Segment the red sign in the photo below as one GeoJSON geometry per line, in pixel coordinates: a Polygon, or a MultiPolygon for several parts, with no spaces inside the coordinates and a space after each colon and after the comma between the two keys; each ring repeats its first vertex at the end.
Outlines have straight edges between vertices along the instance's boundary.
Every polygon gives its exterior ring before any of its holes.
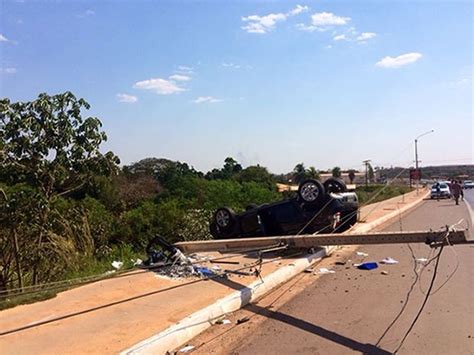
{"type": "Polygon", "coordinates": [[[420,180],[421,178],[421,170],[419,169],[410,169],[410,179],[413,180],[420,180]]]}

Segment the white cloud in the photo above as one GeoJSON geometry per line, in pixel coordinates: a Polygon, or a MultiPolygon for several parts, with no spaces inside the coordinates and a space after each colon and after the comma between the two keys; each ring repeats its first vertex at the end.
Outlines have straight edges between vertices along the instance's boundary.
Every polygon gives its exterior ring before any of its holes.
{"type": "Polygon", "coordinates": [[[89,9],[87,10],[86,11],[82,13],[77,15],[77,18],[83,18],[93,16],[96,14],[94,10],[89,9]]]}
{"type": "Polygon", "coordinates": [[[256,15],[252,15],[245,17],[241,17],[242,21],[248,23],[240,28],[244,30],[248,33],[254,33],[263,34],[267,33],[271,31],[275,28],[277,22],[281,22],[286,21],[288,17],[299,15],[301,13],[309,10],[310,9],[306,6],[297,5],[295,8],[286,13],[271,13],[267,15],[262,16],[256,15]]]}
{"type": "Polygon", "coordinates": [[[303,6],[298,4],[295,8],[289,11],[288,15],[293,16],[297,15],[303,12],[305,12],[309,10],[309,7],[307,6],[303,6]]]}
{"type": "Polygon", "coordinates": [[[3,68],[0,67],[0,74],[13,74],[17,73],[17,69],[13,67],[3,68]]]}
{"type": "Polygon", "coordinates": [[[190,81],[192,78],[190,76],[186,75],[178,74],[174,74],[169,77],[170,80],[179,81],[190,81]]]}
{"type": "Polygon", "coordinates": [[[9,40],[2,34],[0,34],[0,42],[9,42],[9,40]]]}
{"type": "Polygon", "coordinates": [[[124,94],[119,93],[119,94],[116,95],[119,102],[128,103],[134,103],[138,101],[138,99],[137,97],[132,95],[124,94]]]}
{"type": "Polygon", "coordinates": [[[342,35],[337,35],[333,37],[334,42],[335,41],[348,40],[348,39],[345,34],[340,34],[342,35]]]}
{"type": "Polygon", "coordinates": [[[137,89],[150,90],[155,92],[160,95],[166,95],[173,94],[185,91],[185,89],[179,86],[173,81],[160,78],[154,78],[150,79],[137,82],[132,86],[137,89]]]}
{"type": "Polygon", "coordinates": [[[410,64],[415,62],[422,58],[422,53],[413,52],[412,53],[408,53],[395,57],[386,56],[378,62],[377,61],[376,66],[384,68],[396,68],[410,64]]]}
{"type": "Polygon", "coordinates": [[[176,71],[177,72],[187,74],[193,74],[194,72],[194,68],[188,66],[180,65],[176,71]]]}
{"type": "Polygon", "coordinates": [[[304,23],[300,23],[296,25],[296,28],[302,31],[311,32],[318,30],[319,31],[325,31],[325,29],[316,26],[303,24],[304,23]]]}
{"type": "Polygon", "coordinates": [[[357,41],[362,42],[373,38],[377,36],[376,33],[370,32],[362,32],[356,39],[357,41]]]}
{"type": "Polygon", "coordinates": [[[236,69],[240,69],[241,67],[242,66],[231,62],[229,63],[224,62],[224,63],[221,64],[222,67],[236,69]]]}
{"type": "Polygon", "coordinates": [[[220,102],[223,100],[215,98],[211,96],[201,96],[194,100],[192,101],[197,104],[206,103],[215,103],[220,102]]]}
{"type": "Polygon", "coordinates": [[[345,25],[351,20],[349,17],[345,17],[334,15],[333,13],[323,12],[321,13],[316,13],[311,16],[313,25],[318,27],[319,26],[323,27],[332,26],[336,26],[345,25]]]}

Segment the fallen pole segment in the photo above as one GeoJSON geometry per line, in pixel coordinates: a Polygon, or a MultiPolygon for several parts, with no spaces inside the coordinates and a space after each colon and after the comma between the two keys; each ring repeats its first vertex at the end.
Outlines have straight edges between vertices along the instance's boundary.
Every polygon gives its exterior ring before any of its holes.
{"type": "Polygon", "coordinates": [[[205,252],[217,251],[222,252],[241,250],[245,248],[263,248],[277,244],[295,248],[312,248],[320,246],[343,245],[389,244],[420,243],[424,243],[434,247],[443,245],[466,244],[474,244],[474,240],[467,239],[468,231],[464,230],[449,231],[445,230],[437,231],[384,232],[355,234],[337,234],[299,235],[247,238],[239,238],[231,239],[181,242],[173,244],[184,253],[205,252]]]}

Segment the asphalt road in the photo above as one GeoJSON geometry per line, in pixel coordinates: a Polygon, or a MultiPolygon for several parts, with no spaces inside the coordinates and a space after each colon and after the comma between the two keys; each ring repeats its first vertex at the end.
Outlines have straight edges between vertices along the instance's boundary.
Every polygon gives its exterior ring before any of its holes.
{"type": "MultiPolygon", "coordinates": [[[[199,344],[196,353],[241,354],[352,354],[356,353],[387,354],[395,351],[420,308],[433,275],[435,261],[423,269],[414,259],[408,245],[362,246],[358,249],[370,255],[364,258],[356,255],[353,249],[344,250],[331,259],[329,266],[335,273],[322,276],[317,280],[305,275],[308,284],[294,296],[278,307],[261,302],[248,306],[234,315],[234,320],[245,315],[250,315],[251,320],[239,326],[233,326],[224,331],[213,330],[214,334],[197,337],[192,344],[199,344]],[[351,264],[362,261],[379,261],[389,256],[400,262],[395,265],[379,265],[378,269],[367,271],[358,270],[351,264]],[[416,277],[415,270],[420,276],[407,301],[407,294],[416,277]],[[381,340],[382,335],[404,307],[402,314],[381,340]],[[346,265],[335,265],[334,260],[346,260],[346,265]]],[[[400,349],[399,354],[474,354],[474,246],[444,247],[432,293],[418,321],[400,349]]],[[[471,225],[469,213],[464,201],[456,207],[453,200],[432,201],[428,200],[385,230],[411,230],[436,229],[462,221],[459,227],[471,225]]],[[[416,258],[430,258],[438,252],[425,245],[411,245],[416,258]]],[[[466,191],[466,199],[474,203],[474,190],[466,191]]]]}

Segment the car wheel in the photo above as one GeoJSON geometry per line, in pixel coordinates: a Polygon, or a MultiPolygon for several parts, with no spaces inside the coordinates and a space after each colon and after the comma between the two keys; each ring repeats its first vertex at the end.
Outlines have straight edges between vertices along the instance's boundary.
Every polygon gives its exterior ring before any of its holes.
{"type": "Polygon", "coordinates": [[[327,193],[339,193],[347,191],[347,187],[343,180],[335,178],[328,178],[324,183],[324,187],[327,193]]]}
{"type": "Polygon", "coordinates": [[[313,204],[319,202],[322,198],[324,196],[325,192],[324,186],[320,182],[316,180],[311,179],[309,180],[303,181],[300,185],[298,189],[298,196],[302,201],[306,203],[313,204]]]}
{"type": "Polygon", "coordinates": [[[234,224],[236,219],[235,214],[230,208],[224,207],[219,209],[215,212],[214,216],[214,220],[216,224],[220,230],[227,230],[231,229],[234,224]]]}

